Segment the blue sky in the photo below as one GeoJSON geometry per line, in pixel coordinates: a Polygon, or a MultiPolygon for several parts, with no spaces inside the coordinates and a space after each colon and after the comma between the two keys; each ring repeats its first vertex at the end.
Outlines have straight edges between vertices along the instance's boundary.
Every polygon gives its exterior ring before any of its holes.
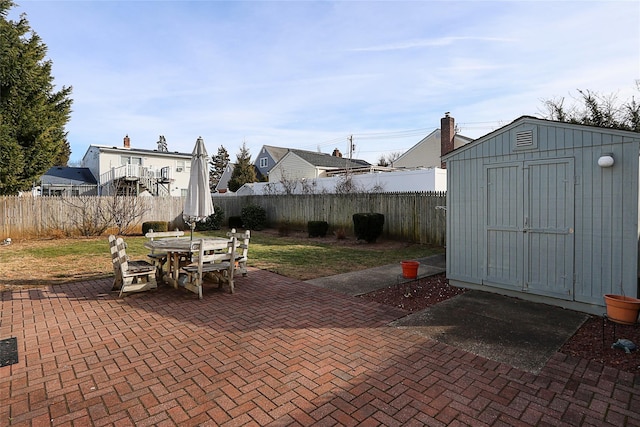
{"type": "Polygon", "coordinates": [[[170,151],[191,152],[198,136],[202,136],[211,156],[223,145],[233,160],[244,140],[254,160],[263,144],[331,153],[335,147],[348,154],[348,137],[353,134],[354,156],[376,164],[380,155],[405,151],[437,127],[444,112],[451,112],[462,134],[475,139],[524,115],[542,116],[544,99],[577,96],[577,89],[587,89],[606,94],[614,93],[622,102],[640,94],[634,84],[640,77],[640,1],[529,1],[390,1],[252,1],[18,1],[9,18],[25,13],[33,29],[47,45],[56,85],[73,86],[73,114],[67,127],[72,162],[80,160],[90,144],[121,146],[127,133],[134,148],[156,149],[159,135],[164,135],[170,151]]]}

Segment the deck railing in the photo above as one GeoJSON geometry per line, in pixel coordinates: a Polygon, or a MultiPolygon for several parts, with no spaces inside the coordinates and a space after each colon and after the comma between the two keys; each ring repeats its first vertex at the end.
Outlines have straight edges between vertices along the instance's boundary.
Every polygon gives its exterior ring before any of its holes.
{"type": "Polygon", "coordinates": [[[108,171],[100,175],[99,184],[102,189],[108,188],[113,185],[114,181],[121,179],[129,179],[138,181],[153,194],[157,196],[168,196],[168,192],[166,188],[158,183],[165,183],[171,181],[173,174],[170,167],[156,168],[150,168],[139,165],[131,164],[128,164],[112,168],[108,171]]]}

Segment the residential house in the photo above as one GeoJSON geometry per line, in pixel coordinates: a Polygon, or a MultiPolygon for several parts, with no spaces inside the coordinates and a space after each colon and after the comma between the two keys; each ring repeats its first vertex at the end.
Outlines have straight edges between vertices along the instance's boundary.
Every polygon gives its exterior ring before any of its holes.
{"type": "Polygon", "coordinates": [[[284,155],[286,155],[289,149],[286,148],[264,145],[261,149],[255,160],[254,165],[256,169],[256,173],[259,180],[266,181],[268,177],[270,170],[281,160],[284,155]]]}
{"type": "MultiPolygon", "coordinates": [[[[639,170],[640,133],[546,120],[524,116],[503,127],[444,155],[447,171],[447,275],[452,285],[495,292],[597,314],[604,313],[604,294],[620,294],[636,298],[640,295],[639,227],[639,170]]],[[[441,145],[451,145],[449,139],[441,145]]]]}
{"type": "Polygon", "coordinates": [[[218,193],[226,193],[228,190],[228,184],[233,172],[235,164],[230,162],[227,163],[218,183],[216,184],[215,191],[218,193]]]}
{"type": "MultiPolygon", "coordinates": [[[[409,169],[413,168],[432,167],[441,167],[441,152],[442,130],[437,128],[391,163],[394,168],[404,168],[409,169]]],[[[453,118],[446,122],[444,126],[453,128],[444,130],[454,133],[453,144],[454,142],[454,150],[473,141],[473,139],[456,133],[453,118]]],[[[447,112],[446,117],[450,117],[447,112]]]]}
{"type": "Polygon", "coordinates": [[[269,172],[269,182],[280,182],[290,180],[298,180],[325,177],[330,171],[347,170],[358,170],[364,168],[368,170],[372,165],[364,160],[343,158],[338,150],[334,150],[332,155],[324,153],[293,149],[290,149],[269,172]]]}
{"type": "Polygon", "coordinates": [[[82,160],[82,166],[88,168],[96,178],[98,183],[98,191],[100,195],[108,195],[116,192],[135,195],[146,194],[157,196],[185,196],[189,181],[191,158],[191,153],[168,152],[166,140],[161,136],[156,150],[131,148],[130,138],[125,136],[123,146],[90,145],[82,160]]]}
{"type": "Polygon", "coordinates": [[[88,168],[76,167],[61,167],[57,166],[49,169],[40,179],[39,188],[36,194],[46,196],[74,196],[97,195],[97,180],[88,168]]]}

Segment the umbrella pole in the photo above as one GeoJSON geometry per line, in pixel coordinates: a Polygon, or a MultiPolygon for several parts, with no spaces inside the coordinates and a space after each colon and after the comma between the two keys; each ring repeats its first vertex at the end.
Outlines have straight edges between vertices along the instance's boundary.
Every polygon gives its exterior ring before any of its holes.
{"type": "Polygon", "coordinates": [[[190,225],[190,229],[191,231],[190,236],[192,242],[193,239],[193,234],[195,227],[195,221],[192,221],[190,225]]]}

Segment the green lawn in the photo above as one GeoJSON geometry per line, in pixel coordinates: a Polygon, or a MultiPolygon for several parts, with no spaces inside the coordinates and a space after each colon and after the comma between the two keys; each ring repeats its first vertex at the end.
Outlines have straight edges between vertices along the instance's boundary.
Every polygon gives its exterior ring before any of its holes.
{"type": "MultiPolygon", "coordinates": [[[[303,237],[281,237],[272,233],[252,232],[249,250],[249,266],[267,270],[296,279],[304,280],[368,268],[441,253],[444,249],[440,247],[384,241],[372,244],[356,243],[352,240],[318,239],[303,237]]],[[[0,284],[52,284],[70,281],[93,279],[113,275],[108,241],[106,237],[95,238],[58,239],[15,242],[11,245],[0,247],[0,284]]],[[[145,259],[149,251],[143,246],[147,238],[140,236],[126,236],[127,252],[132,259],[145,259]]],[[[193,237],[206,236],[226,237],[224,231],[197,233],[193,237]]]]}

